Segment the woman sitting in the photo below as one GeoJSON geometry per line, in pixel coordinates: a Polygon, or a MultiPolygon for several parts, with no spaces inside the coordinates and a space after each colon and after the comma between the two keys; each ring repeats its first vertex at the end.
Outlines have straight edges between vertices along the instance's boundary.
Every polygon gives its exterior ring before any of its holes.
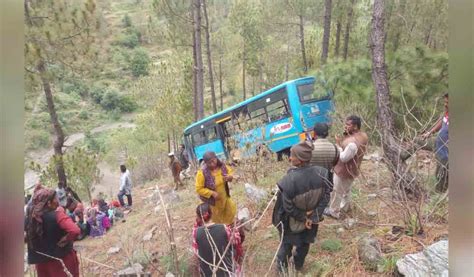
{"type": "Polygon", "coordinates": [[[106,230],[103,224],[103,218],[107,216],[103,213],[93,208],[89,208],[87,214],[88,218],[87,221],[90,227],[90,231],[89,235],[92,237],[98,237],[104,235],[106,230]]]}
{"type": "Polygon", "coordinates": [[[239,276],[241,263],[243,256],[243,251],[239,232],[224,224],[217,224],[213,222],[213,213],[210,205],[206,203],[201,203],[196,210],[196,221],[194,225],[192,234],[193,238],[193,245],[194,252],[198,259],[199,267],[200,276],[239,276]],[[218,255],[214,256],[216,251],[218,251],[218,255]],[[216,275],[212,275],[214,271],[216,275]]]}

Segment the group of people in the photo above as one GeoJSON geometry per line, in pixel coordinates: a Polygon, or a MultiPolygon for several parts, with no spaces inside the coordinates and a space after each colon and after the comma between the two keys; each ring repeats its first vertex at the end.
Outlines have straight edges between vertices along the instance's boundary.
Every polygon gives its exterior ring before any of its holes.
{"type": "MultiPolygon", "coordinates": [[[[324,215],[338,219],[345,207],[350,206],[351,186],[360,173],[360,165],[367,150],[368,140],[367,134],[361,130],[362,124],[360,117],[352,115],[346,118],[343,135],[335,137],[335,144],[328,139],[329,127],[326,123],[317,123],[314,127],[314,137],[291,147],[289,159],[292,166],[277,184],[277,195],[272,217],[272,223],[279,231],[281,243],[277,253],[277,267],[280,272],[286,272],[291,260],[296,270],[301,270],[310,247],[317,235],[319,223],[324,219],[324,215]]],[[[131,183],[130,173],[125,166],[121,164],[120,190],[118,194],[119,199],[108,204],[102,199],[93,200],[91,207],[86,210],[75,192],[61,183],[55,191],[39,184],[35,187],[33,195],[26,206],[25,239],[28,246],[28,262],[36,265],[38,276],[65,276],[62,262],[73,276],[79,276],[79,264],[75,251],[72,246],[74,240],[80,239],[87,235],[94,237],[103,235],[113,222],[114,218],[122,216],[120,206],[128,209],[132,206],[131,183]],[[127,197],[127,205],[122,199],[127,197]]],[[[213,151],[204,153],[202,167],[196,172],[195,189],[201,201],[196,210],[196,217],[192,233],[196,269],[202,276],[220,276],[239,275],[244,254],[243,244],[245,237],[243,226],[247,223],[236,220],[237,208],[230,194],[229,184],[234,180],[232,168],[219,159],[213,151]]],[[[421,136],[424,140],[437,131],[436,147],[438,191],[446,191],[448,178],[448,95],[445,94],[445,112],[438,122],[426,133],[421,136]]],[[[189,176],[190,162],[182,144],[177,158],[170,152],[170,168],[173,174],[176,189],[182,184],[180,175],[189,176]]]]}
{"type": "Polygon", "coordinates": [[[27,245],[28,257],[28,264],[36,264],[36,269],[39,277],[66,276],[62,262],[72,276],[79,276],[79,264],[76,253],[73,247],[73,242],[89,236],[93,238],[103,236],[112,226],[114,222],[124,217],[124,212],[132,206],[131,190],[132,186],[130,174],[125,165],[120,166],[121,173],[118,200],[112,200],[107,204],[102,194],[92,200],[89,207],[85,207],[76,192],[62,182],[58,182],[57,189],[52,189],[44,186],[40,183],[36,184],[32,195],[27,197],[25,202],[25,241],[27,245]],[[127,205],[122,199],[127,196],[127,205]]]}
{"type": "MultiPolygon", "coordinates": [[[[289,261],[292,261],[296,270],[301,270],[310,247],[317,235],[319,223],[327,216],[338,219],[351,202],[351,186],[360,173],[360,167],[368,145],[369,139],[367,134],[361,130],[362,124],[361,118],[355,115],[346,117],[343,136],[335,136],[335,144],[328,139],[329,127],[326,123],[317,123],[313,129],[314,137],[291,147],[289,160],[292,166],[278,183],[277,199],[272,213],[272,223],[279,231],[281,243],[277,253],[277,267],[279,272],[287,272],[289,261]]],[[[236,206],[231,197],[228,183],[233,180],[232,168],[219,160],[214,152],[206,152],[203,158],[203,165],[196,175],[196,191],[203,203],[198,206],[196,212],[196,221],[193,231],[193,247],[199,260],[199,271],[205,276],[211,276],[213,272],[219,276],[238,275],[243,253],[242,243],[245,237],[240,224],[235,221],[236,206]]],[[[445,112],[442,117],[431,130],[421,136],[425,139],[435,132],[439,132],[436,140],[437,174],[437,191],[446,191],[448,175],[448,97],[446,93],[445,97],[445,112]]]]}

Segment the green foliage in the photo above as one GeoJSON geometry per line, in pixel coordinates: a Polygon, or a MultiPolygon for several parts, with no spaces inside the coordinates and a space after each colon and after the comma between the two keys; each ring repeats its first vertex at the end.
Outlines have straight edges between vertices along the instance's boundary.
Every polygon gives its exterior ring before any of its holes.
{"type": "Polygon", "coordinates": [[[343,247],[341,241],[337,239],[327,239],[323,241],[322,240],[321,247],[322,249],[331,252],[336,252],[340,251],[343,247]]]}
{"type": "Polygon", "coordinates": [[[104,96],[106,91],[105,88],[99,87],[93,87],[91,90],[90,95],[92,99],[96,104],[100,104],[104,96]]]}
{"type": "Polygon", "coordinates": [[[381,265],[385,273],[394,273],[396,268],[396,263],[399,257],[392,255],[384,257],[383,258],[381,262],[381,265]]]}
{"type": "Polygon", "coordinates": [[[67,94],[76,94],[83,98],[89,95],[89,88],[83,81],[77,80],[73,80],[71,81],[62,83],[62,91],[67,94]]]}
{"type": "Polygon", "coordinates": [[[312,263],[311,263],[309,267],[308,272],[310,275],[311,276],[326,276],[328,271],[329,271],[330,266],[326,261],[322,260],[317,260],[312,263]]]}
{"type": "Polygon", "coordinates": [[[125,28],[131,27],[132,25],[132,21],[128,13],[127,14],[126,13],[122,19],[122,26],[125,28]]]}
{"type": "Polygon", "coordinates": [[[117,39],[115,43],[121,46],[129,48],[133,48],[137,47],[140,43],[140,35],[135,32],[126,32],[128,33],[120,34],[117,39]]]}
{"type": "Polygon", "coordinates": [[[49,146],[51,142],[51,136],[46,130],[38,129],[34,129],[30,130],[27,130],[26,135],[27,139],[25,140],[26,144],[25,146],[27,150],[34,150],[42,148],[45,148],[49,146]]]}
{"type": "Polygon", "coordinates": [[[86,120],[89,119],[90,116],[87,110],[81,110],[79,114],[78,113],[78,118],[82,120],[86,120]]]}
{"type": "Polygon", "coordinates": [[[125,95],[121,95],[116,91],[112,89],[108,89],[104,94],[100,102],[100,104],[105,110],[110,111],[125,112],[129,112],[134,111],[137,107],[137,105],[130,96],[125,95]]]}
{"type": "Polygon", "coordinates": [[[137,77],[141,76],[148,75],[149,71],[149,65],[151,61],[147,51],[141,48],[139,48],[134,51],[131,56],[129,64],[129,67],[133,75],[133,76],[137,77]]]}
{"type": "Polygon", "coordinates": [[[94,135],[89,131],[88,130],[85,134],[84,142],[86,149],[94,153],[105,153],[106,149],[106,144],[104,136],[98,135],[94,135]]]}
{"type": "MultiPolygon", "coordinates": [[[[79,194],[81,198],[87,198],[90,202],[92,197],[93,185],[99,181],[100,177],[100,171],[98,167],[99,160],[99,156],[83,149],[75,147],[70,151],[66,152],[63,156],[64,167],[67,176],[68,184],[75,191],[79,194]]],[[[59,160],[59,156],[53,156],[47,166],[43,167],[33,162],[30,164],[30,168],[40,174],[40,179],[42,183],[50,187],[55,187],[58,181],[55,167],[59,160]]]]}

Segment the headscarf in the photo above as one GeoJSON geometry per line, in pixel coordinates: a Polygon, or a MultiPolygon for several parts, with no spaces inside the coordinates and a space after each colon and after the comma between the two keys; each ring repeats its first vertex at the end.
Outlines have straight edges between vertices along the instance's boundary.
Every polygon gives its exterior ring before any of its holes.
{"type": "Polygon", "coordinates": [[[303,162],[308,162],[311,160],[312,154],[312,147],[310,144],[305,141],[293,146],[290,150],[292,158],[293,157],[294,157],[303,162]]]}
{"type": "Polygon", "coordinates": [[[41,237],[43,234],[43,221],[42,217],[47,208],[47,203],[55,197],[57,191],[42,186],[41,184],[37,184],[34,190],[34,194],[32,198],[32,204],[30,218],[30,225],[28,229],[29,238],[32,239],[36,237],[41,237]]]}
{"type": "MultiPolygon", "coordinates": [[[[203,155],[203,159],[204,163],[202,167],[202,171],[205,179],[204,186],[209,189],[215,191],[215,180],[211,173],[211,170],[207,167],[206,162],[207,162],[214,158],[217,160],[217,167],[221,169],[222,176],[225,177],[227,176],[227,169],[224,163],[221,162],[213,151],[208,151],[203,155]]],[[[200,195],[200,199],[205,202],[211,205],[215,205],[215,199],[211,196],[210,198],[206,198],[200,195]]],[[[228,188],[226,186],[226,191],[229,195],[228,191],[228,188]]]]}

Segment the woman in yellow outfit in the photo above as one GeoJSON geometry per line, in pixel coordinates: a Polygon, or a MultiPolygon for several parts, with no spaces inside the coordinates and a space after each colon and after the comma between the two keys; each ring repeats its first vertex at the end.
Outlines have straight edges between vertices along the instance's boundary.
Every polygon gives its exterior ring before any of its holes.
{"type": "Polygon", "coordinates": [[[231,224],[233,223],[236,213],[236,206],[230,197],[229,190],[227,183],[233,180],[232,171],[231,167],[227,166],[219,160],[214,152],[208,151],[203,155],[204,164],[202,168],[197,172],[195,185],[196,191],[199,195],[202,201],[210,204],[214,223],[231,224]]]}

